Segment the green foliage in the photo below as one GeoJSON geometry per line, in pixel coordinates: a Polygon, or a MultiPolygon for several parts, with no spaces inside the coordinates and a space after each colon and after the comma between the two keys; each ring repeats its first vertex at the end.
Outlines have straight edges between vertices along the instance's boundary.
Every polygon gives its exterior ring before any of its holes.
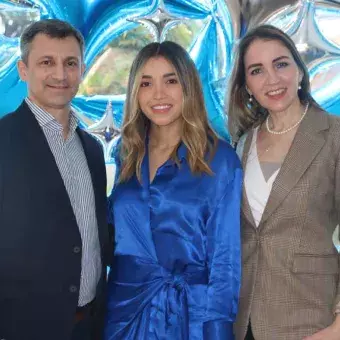
{"type": "Polygon", "coordinates": [[[169,40],[177,43],[184,47],[186,49],[188,49],[191,45],[193,41],[193,40],[199,31],[200,31],[201,27],[200,21],[189,21],[187,22],[186,22],[176,26],[170,30],[169,31],[166,36],[166,40],[169,40]]]}
{"type": "Polygon", "coordinates": [[[133,30],[127,31],[122,34],[116,39],[112,41],[109,45],[111,47],[118,47],[126,49],[134,49],[139,50],[145,46],[149,43],[153,41],[153,38],[151,34],[144,26],[140,25],[133,30]]]}

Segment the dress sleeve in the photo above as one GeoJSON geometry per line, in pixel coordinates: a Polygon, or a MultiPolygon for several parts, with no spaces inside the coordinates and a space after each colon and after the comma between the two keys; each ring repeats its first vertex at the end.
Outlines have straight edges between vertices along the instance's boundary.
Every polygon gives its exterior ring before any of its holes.
{"type": "Polygon", "coordinates": [[[208,286],[207,299],[206,321],[203,326],[204,340],[229,340],[234,339],[233,330],[233,323],[236,317],[237,311],[241,277],[241,260],[240,237],[240,212],[242,177],[242,170],[237,168],[233,179],[227,185],[224,192],[212,212],[207,222],[207,238],[209,281],[208,286]]]}

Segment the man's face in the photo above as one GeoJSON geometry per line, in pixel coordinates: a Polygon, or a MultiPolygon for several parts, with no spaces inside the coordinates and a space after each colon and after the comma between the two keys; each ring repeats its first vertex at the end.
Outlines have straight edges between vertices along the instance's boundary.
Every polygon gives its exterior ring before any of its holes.
{"type": "Polygon", "coordinates": [[[58,38],[52,38],[44,34],[37,34],[31,43],[27,63],[20,60],[18,64],[19,75],[22,80],[27,82],[29,98],[36,104],[49,112],[56,110],[68,109],[70,102],[76,94],[84,71],[84,65],[82,62],[82,55],[78,41],[72,36],[60,39],[58,38]]]}

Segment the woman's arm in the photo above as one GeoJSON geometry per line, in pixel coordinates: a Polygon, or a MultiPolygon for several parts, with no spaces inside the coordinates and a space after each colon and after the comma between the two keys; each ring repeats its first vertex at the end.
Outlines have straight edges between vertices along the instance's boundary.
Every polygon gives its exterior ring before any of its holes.
{"type": "MultiPolygon", "coordinates": [[[[303,340],[321,340],[325,339],[330,340],[340,340],[340,268],[339,270],[338,285],[336,297],[334,303],[334,309],[335,317],[334,321],[331,325],[316,333],[310,336],[304,338],[303,340]]],[[[338,219],[338,223],[340,226],[340,153],[338,157],[335,170],[335,207],[337,211],[338,219]]],[[[338,233],[338,241],[340,244],[340,233],[338,233]]]]}
{"type": "Polygon", "coordinates": [[[226,340],[233,339],[233,334],[232,325],[236,317],[239,293],[241,274],[240,224],[240,212],[242,177],[242,169],[236,168],[234,177],[228,184],[222,196],[219,200],[207,223],[207,236],[209,279],[207,298],[206,322],[204,324],[204,340],[226,340]]]}

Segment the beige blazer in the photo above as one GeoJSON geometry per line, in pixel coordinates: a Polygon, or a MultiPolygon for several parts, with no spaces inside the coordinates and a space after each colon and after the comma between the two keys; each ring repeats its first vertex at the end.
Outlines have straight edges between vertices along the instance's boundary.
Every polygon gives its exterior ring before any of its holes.
{"type": "MultiPolygon", "coordinates": [[[[339,269],[339,255],[332,241],[332,235],[339,221],[340,199],[340,118],[328,114],[318,109],[310,108],[299,127],[294,140],[274,183],[260,224],[256,229],[246,194],[243,189],[242,218],[242,282],[238,317],[235,324],[236,340],[244,340],[250,319],[255,340],[298,340],[330,325],[334,319],[334,306],[340,302],[339,269]]],[[[251,131],[245,142],[242,162],[245,169],[247,162],[247,157],[252,138],[251,131]]]]}

